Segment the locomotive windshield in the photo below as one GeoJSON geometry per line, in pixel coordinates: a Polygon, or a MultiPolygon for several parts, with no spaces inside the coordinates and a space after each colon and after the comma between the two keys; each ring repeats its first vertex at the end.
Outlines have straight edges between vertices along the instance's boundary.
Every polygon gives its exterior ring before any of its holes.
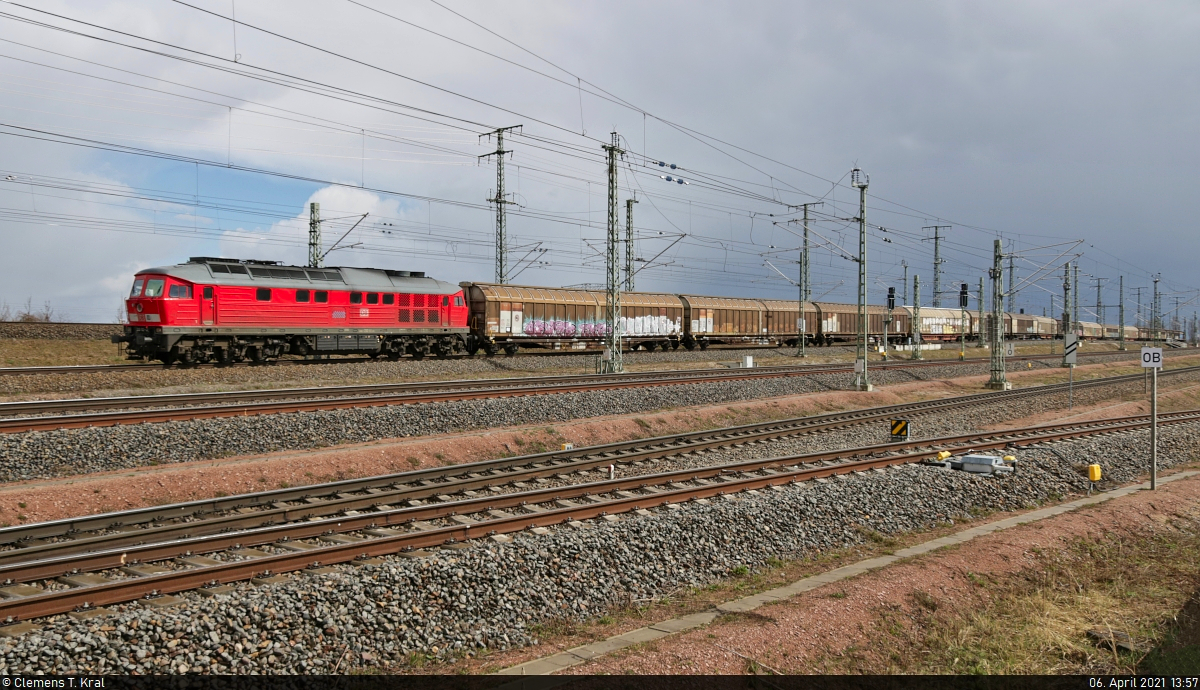
{"type": "Polygon", "coordinates": [[[130,294],[130,298],[136,298],[140,296],[144,282],[144,279],[137,279],[134,283],[130,294]]]}
{"type": "Polygon", "coordinates": [[[161,279],[150,279],[146,283],[143,296],[149,298],[158,297],[162,296],[165,281],[161,279]]]}

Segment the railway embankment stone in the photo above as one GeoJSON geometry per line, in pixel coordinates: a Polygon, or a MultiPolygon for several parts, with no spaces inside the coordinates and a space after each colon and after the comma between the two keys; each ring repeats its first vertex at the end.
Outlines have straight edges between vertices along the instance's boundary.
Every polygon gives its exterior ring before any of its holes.
{"type": "MultiPolygon", "coordinates": [[[[1116,482],[1132,481],[1144,471],[1147,432],[1129,432],[1053,443],[1059,454],[1037,447],[1015,451],[1021,468],[1011,476],[983,476],[913,465],[704,503],[694,502],[616,521],[590,520],[583,529],[555,528],[541,535],[523,533],[508,545],[485,540],[465,549],[440,550],[420,558],[383,557],[373,565],[338,566],[336,572],[294,574],[286,581],[260,587],[237,583],[229,593],[207,598],[188,592],[177,606],[159,609],[133,604],[114,606],[112,614],[84,621],[61,615],[42,622],[39,630],[0,640],[0,673],[323,673],[403,667],[418,659],[434,661],[537,643],[544,629],[556,621],[594,617],[612,607],[669,596],[683,588],[702,586],[728,574],[762,566],[773,558],[803,558],[859,543],[871,532],[891,534],[970,519],[980,511],[1020,509],[1086,491],[1087,481],[1074,465],[1084,459],[1102,459],[1107,477],[1116,482]]],[[[1163,466],[1195,459],[1200,423],[1161,429],[1163,466]]]]}

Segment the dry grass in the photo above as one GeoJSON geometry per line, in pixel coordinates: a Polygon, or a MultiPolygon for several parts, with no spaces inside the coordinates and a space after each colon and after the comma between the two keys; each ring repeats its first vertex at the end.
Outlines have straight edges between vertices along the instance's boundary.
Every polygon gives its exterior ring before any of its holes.
{"type": "Polygon", "coordinates": [[[99,340],[82,340],[0,339],[0,366],[10,367],[41,366],[99,365],[127,363],[122,346],[99,340]]]}
{"type": "Polygon", "coordinates": [[[964,599],[943,603],[927,592],[917,592],[908,606],[879,611],[864,651],[820,660],[816,666],[834,670],[873,673],[940,674],[1132,674],[1149,651],[1170,635],[1175,617],[1200,583],[1200,521],[1182,517],[1154,534],[1110,535],[1102,539],[1077,541],[1060,550],[1038,553],[1036,565],[1018,574],[997,578],[975,576],[973,591],[964,599]],[[1138,651],[1131,652],[1099,647],[1086,636],[1087,630],[1122,631],[1130,635],[1138,651]]]}

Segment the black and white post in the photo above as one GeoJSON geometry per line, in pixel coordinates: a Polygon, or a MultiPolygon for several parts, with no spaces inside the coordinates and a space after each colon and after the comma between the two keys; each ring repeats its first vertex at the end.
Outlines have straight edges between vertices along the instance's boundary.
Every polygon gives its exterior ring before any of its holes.
{"type": "Polygon", "coordinates": [[[1157,480],[1157,372],[1162,366],[1163,359],[1162,348],[1150,347],[1142,347],[1141,352],[1141,366],[1151,371],[1151,401],[1150,452],[1150,489],[1155,491],[1157,480]]]}
{"type": "Polygon", "coordinates": [[[1073,409],[1073,372],[1077,360],[1078,336],[1073,333],[1066,333],[1064,336],[1064,349],[1063,366],[1069,368],[1069,385],[1068,389],[1069,399],[1069,409],[1073,409]]]}

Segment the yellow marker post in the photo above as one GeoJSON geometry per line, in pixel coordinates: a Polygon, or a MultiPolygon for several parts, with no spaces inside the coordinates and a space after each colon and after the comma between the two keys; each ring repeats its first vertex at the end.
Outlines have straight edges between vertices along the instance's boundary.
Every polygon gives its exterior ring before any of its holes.
{"type": "Polygon", "coordinates": [[[1089,496],[1094,486],[1095,483],[1101,481],[1102,475],[1101,465],[1093,463],[1088,466],[1088,476],[1090,484],[1089,489],[1089,496]]]}

